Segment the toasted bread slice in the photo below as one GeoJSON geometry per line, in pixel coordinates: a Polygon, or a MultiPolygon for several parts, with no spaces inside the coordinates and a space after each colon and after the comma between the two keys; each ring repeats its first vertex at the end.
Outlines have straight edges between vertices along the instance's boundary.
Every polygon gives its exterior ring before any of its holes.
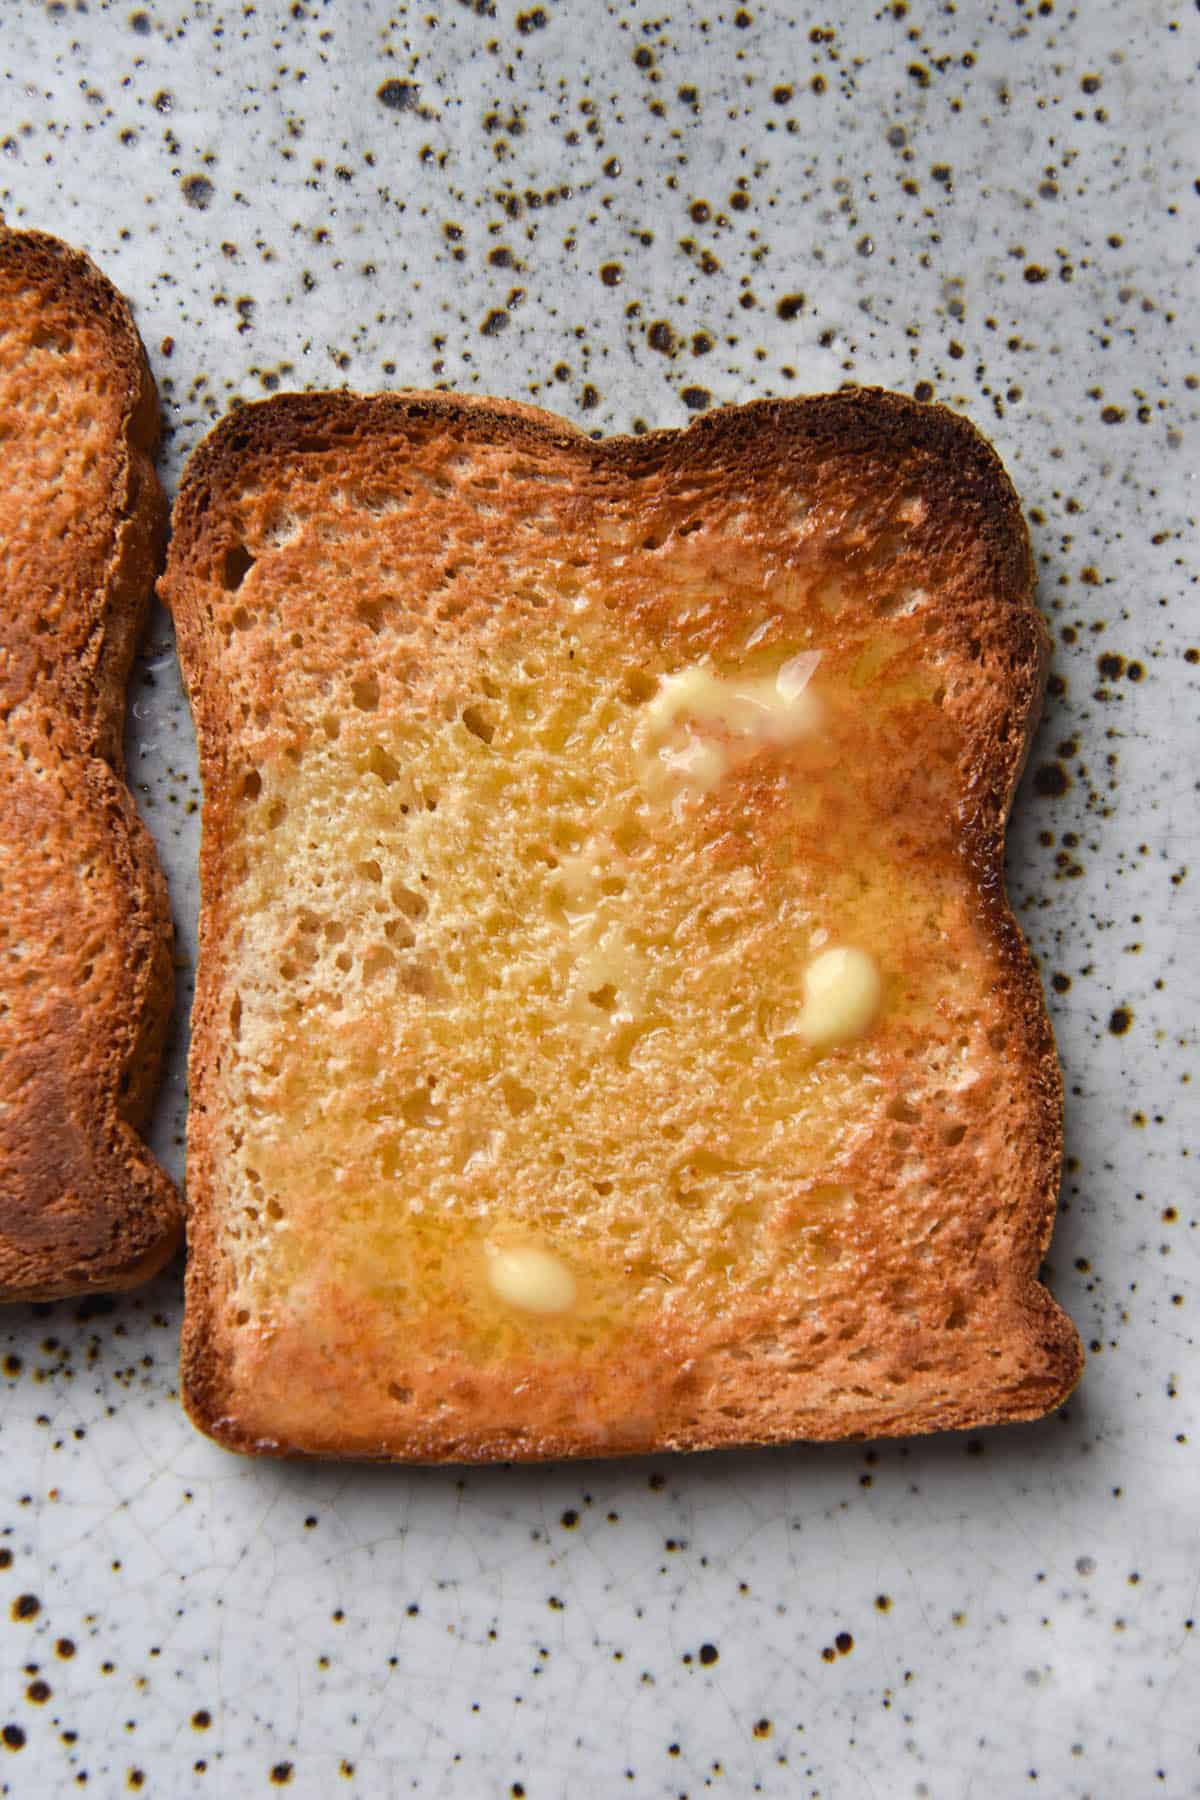
{"type": "Polygon", "coordinates": [[[37,1299],[131,1286],[158,1270],[180,1242],[181,1210],[174,1187],[136,1134],[150,1103],[172,995],[171,923],[165,888],[152,845],[122,779],[121,741],[127,677],[165,542],[166,507],[151,461],[159,430],[155,388],[127,304],[85,256],[49,237],[0,228],[0,432],[5,456],[0,501],[0,557],[7,600],[0,632],[0,1289],[0,1300],[37,1299]]]}
{"type": "Polygon", "coordinates": [[[523,1459],[914,1432],[1034,1417],[1062,1400],[1081,1370],[1078,1336],[1037,1279],[1060,1180],[1060,1074],[1038,979],[1003,896],[1003,827],[1039,705],[1047,653],[1026,532],[998,458],[963,418],[877,391],[716,411],[684,431],[596,443],[544,412],[441,395],[284,396],[233,413],[187,467],[165,578],[200,743],[204,791],[201,944],[191,1057],[184,1397],[195,1423],[235,1450],[427,1460],[523,1459]]]}

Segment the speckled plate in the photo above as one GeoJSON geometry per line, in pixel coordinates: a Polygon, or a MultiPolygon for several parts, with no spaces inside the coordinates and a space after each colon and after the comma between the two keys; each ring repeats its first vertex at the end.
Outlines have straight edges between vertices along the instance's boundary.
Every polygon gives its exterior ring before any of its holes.
{"type": "MultiPolygon", "coordinates": [[[[1195,592],[1197,10],[1192,4],[987,0],[814,9],[809,0],[630,8],[595,0],[211,4],[4,1],[0,14],[0,208],[87,248],[133,300],[164,399],[167,477],[229,403],[287,386],[449,386],[535,400],[603,431],[677,423],[712,404],[875,381],[959,406],[997,443],[1028,505],[1057,652],[1048,705],[1011,836],[1011,892],[1046,975],[1067,1078],[1069,1167],[1050,1276],[1092,1350],[1082,1389],[1057,1419],[971,1439],[468,1474],[248,1465],[197,1438],[176,1405],[179,1270],[132,1299],[11,1310],[3,1317],[0,1499],[0,1793],[200,1794],[598,1796],[1116,1796],[1200,1794],[1200,1479],[1196,1451],[1195,949],[1197,705],[1195,592]]],[[[185,1024],[195,940],[197,793],[193,744],[167,620],[156,615],[132,693],[129,770],[167,865],[179,927],[179,1015],[154,1141],[174,1171],[183,1166],[185,1024]]]]}

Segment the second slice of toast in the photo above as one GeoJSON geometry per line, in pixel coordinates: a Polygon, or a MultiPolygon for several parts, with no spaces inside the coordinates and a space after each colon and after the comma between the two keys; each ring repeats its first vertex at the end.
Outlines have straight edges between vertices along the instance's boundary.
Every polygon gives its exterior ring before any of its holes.
{"type": "Polygon", "coordinates": [[[0,227],[0,563],[5,591],[0,633],[0,1301],[32,1300],[129,1287],[159,1270],[179,1244],[183,1217],[175,1188],[138,1133],[152,1101],[172,997],[172,929],[166,890],[153,845],[124,782],[121,741],[128,673],[164,548],[167,507],[152,464],[160,424],[153,380],[127,303],[84,254],[44,234],[0,227]]]}
{"type": "Polygon", "coordinates": [[[280,397],[228,417],[188,465],[163,592],[175,613],[204,776],[201,944],[191,1066],[190,1244],[182,1387],[195,1422],[234,1449],[429,1460],[540,1457],[898,1433],[1032,1417],[1059,1403],[1080,1372],[1078,1337],[1036,1278],[1053,1217],[1061,1155],[1061,1082],[1040,987],[1002,891],[1003,826],[1040,702],[1047,647],[1023,521],[998,459],[962,418],[876,391],[715,412],[688,430],[599,443],[530,408],[437,395],[280,397]]]}

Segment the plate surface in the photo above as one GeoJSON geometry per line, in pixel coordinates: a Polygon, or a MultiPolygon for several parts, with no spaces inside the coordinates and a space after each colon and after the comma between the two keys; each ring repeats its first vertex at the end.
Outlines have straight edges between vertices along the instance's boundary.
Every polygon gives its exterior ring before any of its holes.
{"type": "MultiPolygon", "coordinates": [[[[558,1795],[1089,1796],[1200,1793],[1197,1394],[1196,962],[1183,949],[1196,909],[1197,626],[1194,556],[1197,387],[1194,7],[1098,4],[883,5],[836,29],[806,0],[632,10],[591,0],[237,6],[8,0],[0,24],[0,205],[12,226],[39,226],[86,248],[133,300],[163,397],[166,480],[228,404],[288,386],[451,386],[533,400],[603,432],[683,422],[707,405],[875,381],[960,407],[998,445],[1028,508],[1057,652],[1051,692],[1010,837],[1011,893],[1044,970],[1067,1079],[1069,1163],[1050,1279],[1093,1351],[1081,1390],[1058,1419],[969,1439],[471,1474],[248,1465],[195,1436],[174,1398],[180,1271],[114,1303],[10,1309],[0,1322],[0,1793],[204,1793],[558,1795]]],[[[153,1141],[181,1171],[198,820],[194,749],[167,620],[157,613],[131,692],[129,773],[167,865],[179,929],[179,1015],[153,1141]]]]}

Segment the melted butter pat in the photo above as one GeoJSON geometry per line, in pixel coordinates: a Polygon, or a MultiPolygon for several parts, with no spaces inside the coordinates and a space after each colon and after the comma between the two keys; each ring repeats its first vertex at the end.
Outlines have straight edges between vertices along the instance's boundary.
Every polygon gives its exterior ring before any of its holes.
{"type": "Polygon", "coordinates": [[[821,656],[815,651],[792,657],[772,675],[723,677],[700,665],[663,678],[644,715],[648,752],[643,758],[643,787],[682,783],[700,792],[708,792],[719,783],[740,758],[766,746],[787,746],[810,734],[819,720],[819,705],[807,686],[821,656]],[[724,741],[700,734],[705,726],[717,728],[724,741]]]}
{"type": "Polygon", "coordinates": [[[562,882],[568,911],[589,911],[595,905],[600,883],[607,872],[606,863],[593,847],[581,853],[563,856],[559,863],[559,876],[562,882]]]}
{"type": "Polygon", "coordinates": [[[562,1260],[545,1250],[531,1246],[503,1248],[489,1245],[487,1249],[487,1279],[493,1294],[504,1303],[519,1310],[547,1316],[565,1313],[574,1306],[577,1293],[576,1277],[562,1260]]]}
{"type": "Polygon", "coordinates": [[[642,993],[646,973],[644,957],[628,940],[620,925],[616,923],[588,933],[587,938],[576,950],[574,969],[576,1006],[592,1024],[604,1022],[604,1011],[608,1011],[613,1019],[631,1020],[642,1012],[642,993]],[[598,1014],[592,995],[602,994],[604,1010],[598,1014]]]}
{"type": "Polygon", "coordinates": [[[797,1024],[798,1034],[814,1048],[829,1047],[861,1036],[874,1021],[882,1001],[882,981],[877,962],[866,952],[856,947],[838,947],[820,953],[806,967],[803,978],[803,1004],[797,1024]]]}
{"type": "Polygon", "coordinates": [[[789,658],[772,677],[719,677],[709,670],[698,666],[664,678],[646,710],[647,724],[654,735],[666,735],[681,717],[725,727],[732,734],[766,743],[788,743],[807,733],[815,722],[817,705],[806,689],[820,657],[817,651],[789,658]]]}
{"type": "Polygon", "coordinates": [[[669,773],[690,783],[704,792],[716,786],[730,768],[730,756],[718,743],[690,735],[681,747],[664,747],[659,752],[659,761],[669,773]]]}
{"type": "Polygon", "coordinates": [[[629,940],[621,920],[623,904],[619,896],[604,894],[603,883],[611,869],[612,855],[604,856],[593,843],[581,853],[563,858],[559,868],[571,966],[571,1003],[578,1019],[591,1026],[604,1026],[637,1018],[643,1009],[643,991],[647,974],[644,954],[629,940]]]}

